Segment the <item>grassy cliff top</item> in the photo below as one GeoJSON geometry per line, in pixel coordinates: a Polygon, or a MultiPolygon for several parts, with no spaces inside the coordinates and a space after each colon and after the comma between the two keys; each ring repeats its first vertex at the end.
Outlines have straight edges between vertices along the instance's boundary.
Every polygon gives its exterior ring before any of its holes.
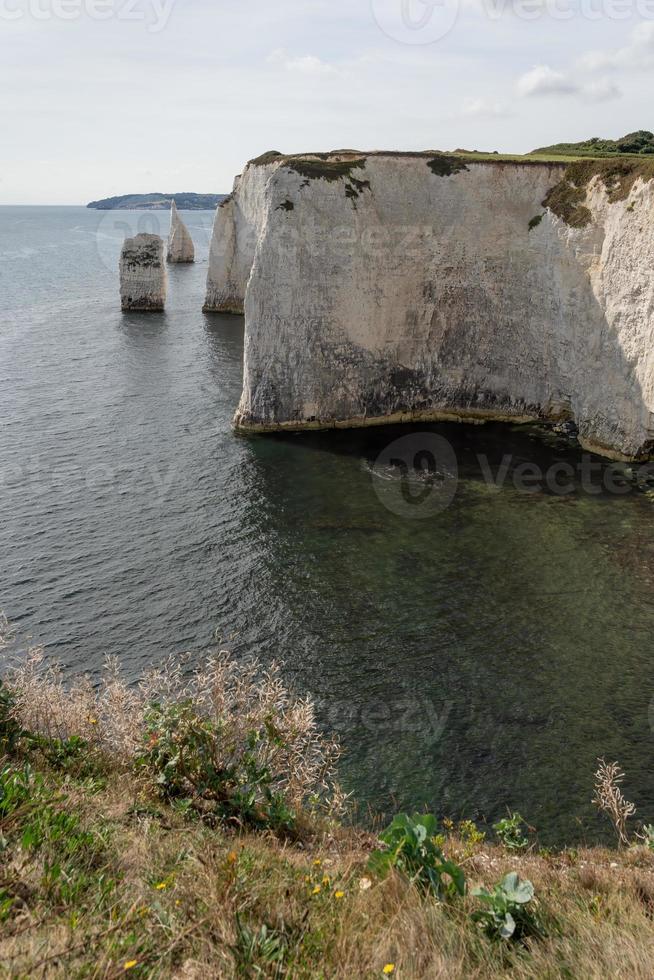
{"type": "MultiPolygon", "coordinates": [[[[0,682],[0,976],[11,978],[139,978],[301,980],[398,977],[402,980],[472,980],[654,976],[654,828],[632,820],[634,807],[619,792],[624,775],[617,765],[602,762],[595,776],[595,801],[624,846],[553,850],[540,847],[534,830],[516,813],[483,831],[469,820],[456,822],[426,814],[398,815],[383,833],[342,824],[333,776],[338,747],[320,731],[311,704],[284,688],[277,668],[238,662],[223,651],[216,652],[190,676],[171,659],[133,686],[111,665],[95,687],[81,679],[67,686],[60,670],[38,651],[28,651],[0,682]]],[[[579,787],[590,794],[592,776],[581,774],[579,787]]]]}
{"type": "Polygon", "coordinates": [[[527,154],[516,154],[460,149],[445,151],[432,149],[419,151],[381,150],[366,151],[349,148],[320,152],[308,152],[296,154],[285,154],[277,150],[271,150],[249,161],[249,165],[259,166],[275,163],[292,163],[297,161],[314,160],[326,163],[339,161],[364,160],[369,157],[414,158],[427,158],[442,157],[468,160],[472,162],[513,163],[523,165],[550,163],[566,164],[575,159],[602,159],[620,157],[646,157],[650,154],[654,155],[654,134],[646,130],[640,130],[616,140],[604,139],[597,137],[576,143],[561,143],[536,149],[527,154]]]}
{"type": "Polygon", "coordinates": [[[560,143],[534,150],[533,155],[553,155],[569,157],[587,157],[598,158],[631,155],[643,155],[654,154],[654,134],[646,130],[639,130],[616,140],[604,139],[597,137],[576,143],[560,143]]]}
{"type": "MultiPolygon", "coordinates": [[[[498,166],[546,166],[559,168],[553,185],[542,204],[572,227],[583,228],[591,222],[593,216],[585,203],[589,186],[596,177],[604,183],[611,203],[626,200],[639,179],[646,182],[654,180],[654,136],[645,130],[618,141],[590,140],[583,144],[561,144],[525,155],[490,153],[458,149],[449,154],[439,151],[375,151],[367,152],[348,149],[319,153],[285,155],[277,151],[270,151],[249,162],[249,166],[262,166],[276,163],[295,171],[305,179],[304,187],[312,180],[336,181],[343,179],[350,181],[345,194],[354,198],[370,186],[368,181],[357,180],[354,174],[364,168],[368,158],[395,158],[423,160],[435,176],[448,177],[468,168],[470,164],[490,164],[498,166]],[[608,146],[642,147],[640,151],[630,153],[609,151],[608,146]],[[576,151],[584,147],[596,147],[595,153],[576,151]]],[[[529,229],[538,225],[540,216],[535,216],[529,229]]]]}
{"type": "Polygon", "coordinates": [[[406,151],[394,150],[375,150],[369,151],[349,149],[321,152],[310,152],[294,154],[285,154],[278,151],[269,151],[249,161],[247,166],[263,166],[275,163],[292,165],[306,161],[319,161],[325,164],[356,161],[360,167],[369,158],[432,159],[436,158],[466,160],[473,162],[512,163],[523,165],[532,165],[546,163],[556,163],[565,164],[569,162],[569,156],[552,154],[533,154],[525,155],[459,150],[450,152],[438,150],[406,151]]]}

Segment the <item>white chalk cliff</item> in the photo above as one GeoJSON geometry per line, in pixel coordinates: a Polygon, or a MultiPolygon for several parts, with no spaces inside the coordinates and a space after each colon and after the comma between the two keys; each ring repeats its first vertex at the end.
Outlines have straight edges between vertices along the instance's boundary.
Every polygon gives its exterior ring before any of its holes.
{"type": "Polygon", "coordinates": [[[122,249],[119,264],[121,304],[123,310],[156,311],[164,309],[167,289],[167,278],[164,260],[164,243],[160,236],[142,233],[125,240],[122,249]]]}
{"type": "Polygon", "coordinates": [[[267,215],[267,205],[265,195],[268,179],[280,164],[275,160],[272,164],[249,165],[241,176],[236,178],[233,191],[217,208],[210,248],[205,305],[204,311],[240,314],[244,313],[244,298],[254,259],[255,251],[260,238],[267,215]]]}
{"type": "Polygon", "coordinates": [[[238,309],[245,298],[246,336],[243,392],[235,422],[240,427],[256,431],[366,425],[426,419],[541,421],[575,420],[584,446],[614,457],[639,458],[650,454],[654,441],[654,187],[647,170],[616,174],[608,167],[596,173],[555,164],[462,161],[432,154],[343,154],[326,157],[279,158],[249,165],[216,219],[206,308],[238,309]]]}
{"type": "Polygon", "coordinates": [[[171,203],[171,221],[167,251],[167,261],[170,263],[193,263],[195,258],[194,246],[192,238],[186,226],[180,217],[176,205],[174,198],[171,203]]]}

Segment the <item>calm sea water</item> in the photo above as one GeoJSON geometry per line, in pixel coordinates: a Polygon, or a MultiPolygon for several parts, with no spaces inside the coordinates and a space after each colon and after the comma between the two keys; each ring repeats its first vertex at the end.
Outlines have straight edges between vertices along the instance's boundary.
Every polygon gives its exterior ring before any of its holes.
{"type": "Polygon", "coordinates": [[[596,839],[603,829],[589,804],[596,756],[618,758],[629,774],[625,788],[643,818],[654,822],[652,695],[654,607],[654,504],[644,492],[610,493],[601,488],[604,469],[589,479],[576,475],[572,492],[562,494],[540,485],[530,494],[515,484],[522,464],[579,466],[581,454],[531,431],[499,427],[422,426],[449,439],[456,452],[460,480],[451,506],[410,519],[387,507],[379,482],[399,480],[397,467],[375,478],[371,469],[380,452],[407,429],[264,438],[239,438],[229,426],[241,389],[243,319],[201,314],[212,214],[186,213],[200,259],[194,266],[170,269],[168,306],[164,316],[120,313],[116,261],[126,229],[167,232],[168,214],[0,207],[0,575],[0,605],[17,626],[73,671],[97,671],[107,653],[118,655],[134,678],[146,664],[173,653],[207,648],[215,631],[237,655],[282,659],[293,685],[319,700],[322,722],[339,733],[345,745],[343,782],[375,811],[427,806],[440,813],[492,820],[517,807],[548,842],[596,839]],[[483,475],[497,472],[505,456],[506,479],[497,485],[483,475]]]}

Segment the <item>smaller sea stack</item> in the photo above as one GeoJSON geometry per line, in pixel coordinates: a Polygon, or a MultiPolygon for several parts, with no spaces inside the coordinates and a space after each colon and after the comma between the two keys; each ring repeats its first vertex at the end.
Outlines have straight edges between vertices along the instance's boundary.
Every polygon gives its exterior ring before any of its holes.
{"type": "Polygon", "coordinates": [[[164,258],[164,244],[161,237],[153,234],[142,233],[125,240],[120,256],[120,282],[121,304],[123,310],[160,311],[164,309],[167,289],[167,279],[164,258]]]}
{"type": "Polygon", "coordinates": [[[190,234],[186,226],[179,216],[174,198],[171,203],[171,222],[168,242],[167,261],[171,263],[190,263],[194,262],[194,245],[190,234]]]}

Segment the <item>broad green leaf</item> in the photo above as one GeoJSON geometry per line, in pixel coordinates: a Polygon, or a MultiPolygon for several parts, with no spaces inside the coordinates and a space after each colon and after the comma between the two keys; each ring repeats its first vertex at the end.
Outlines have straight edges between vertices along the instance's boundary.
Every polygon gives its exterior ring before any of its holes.
{"type": "Polygon", "coordinates": [[[511,914],[507,912],[500,932],[501,938],[508,939],[512,937],[516,928],[516,924],[511,914]]]}

